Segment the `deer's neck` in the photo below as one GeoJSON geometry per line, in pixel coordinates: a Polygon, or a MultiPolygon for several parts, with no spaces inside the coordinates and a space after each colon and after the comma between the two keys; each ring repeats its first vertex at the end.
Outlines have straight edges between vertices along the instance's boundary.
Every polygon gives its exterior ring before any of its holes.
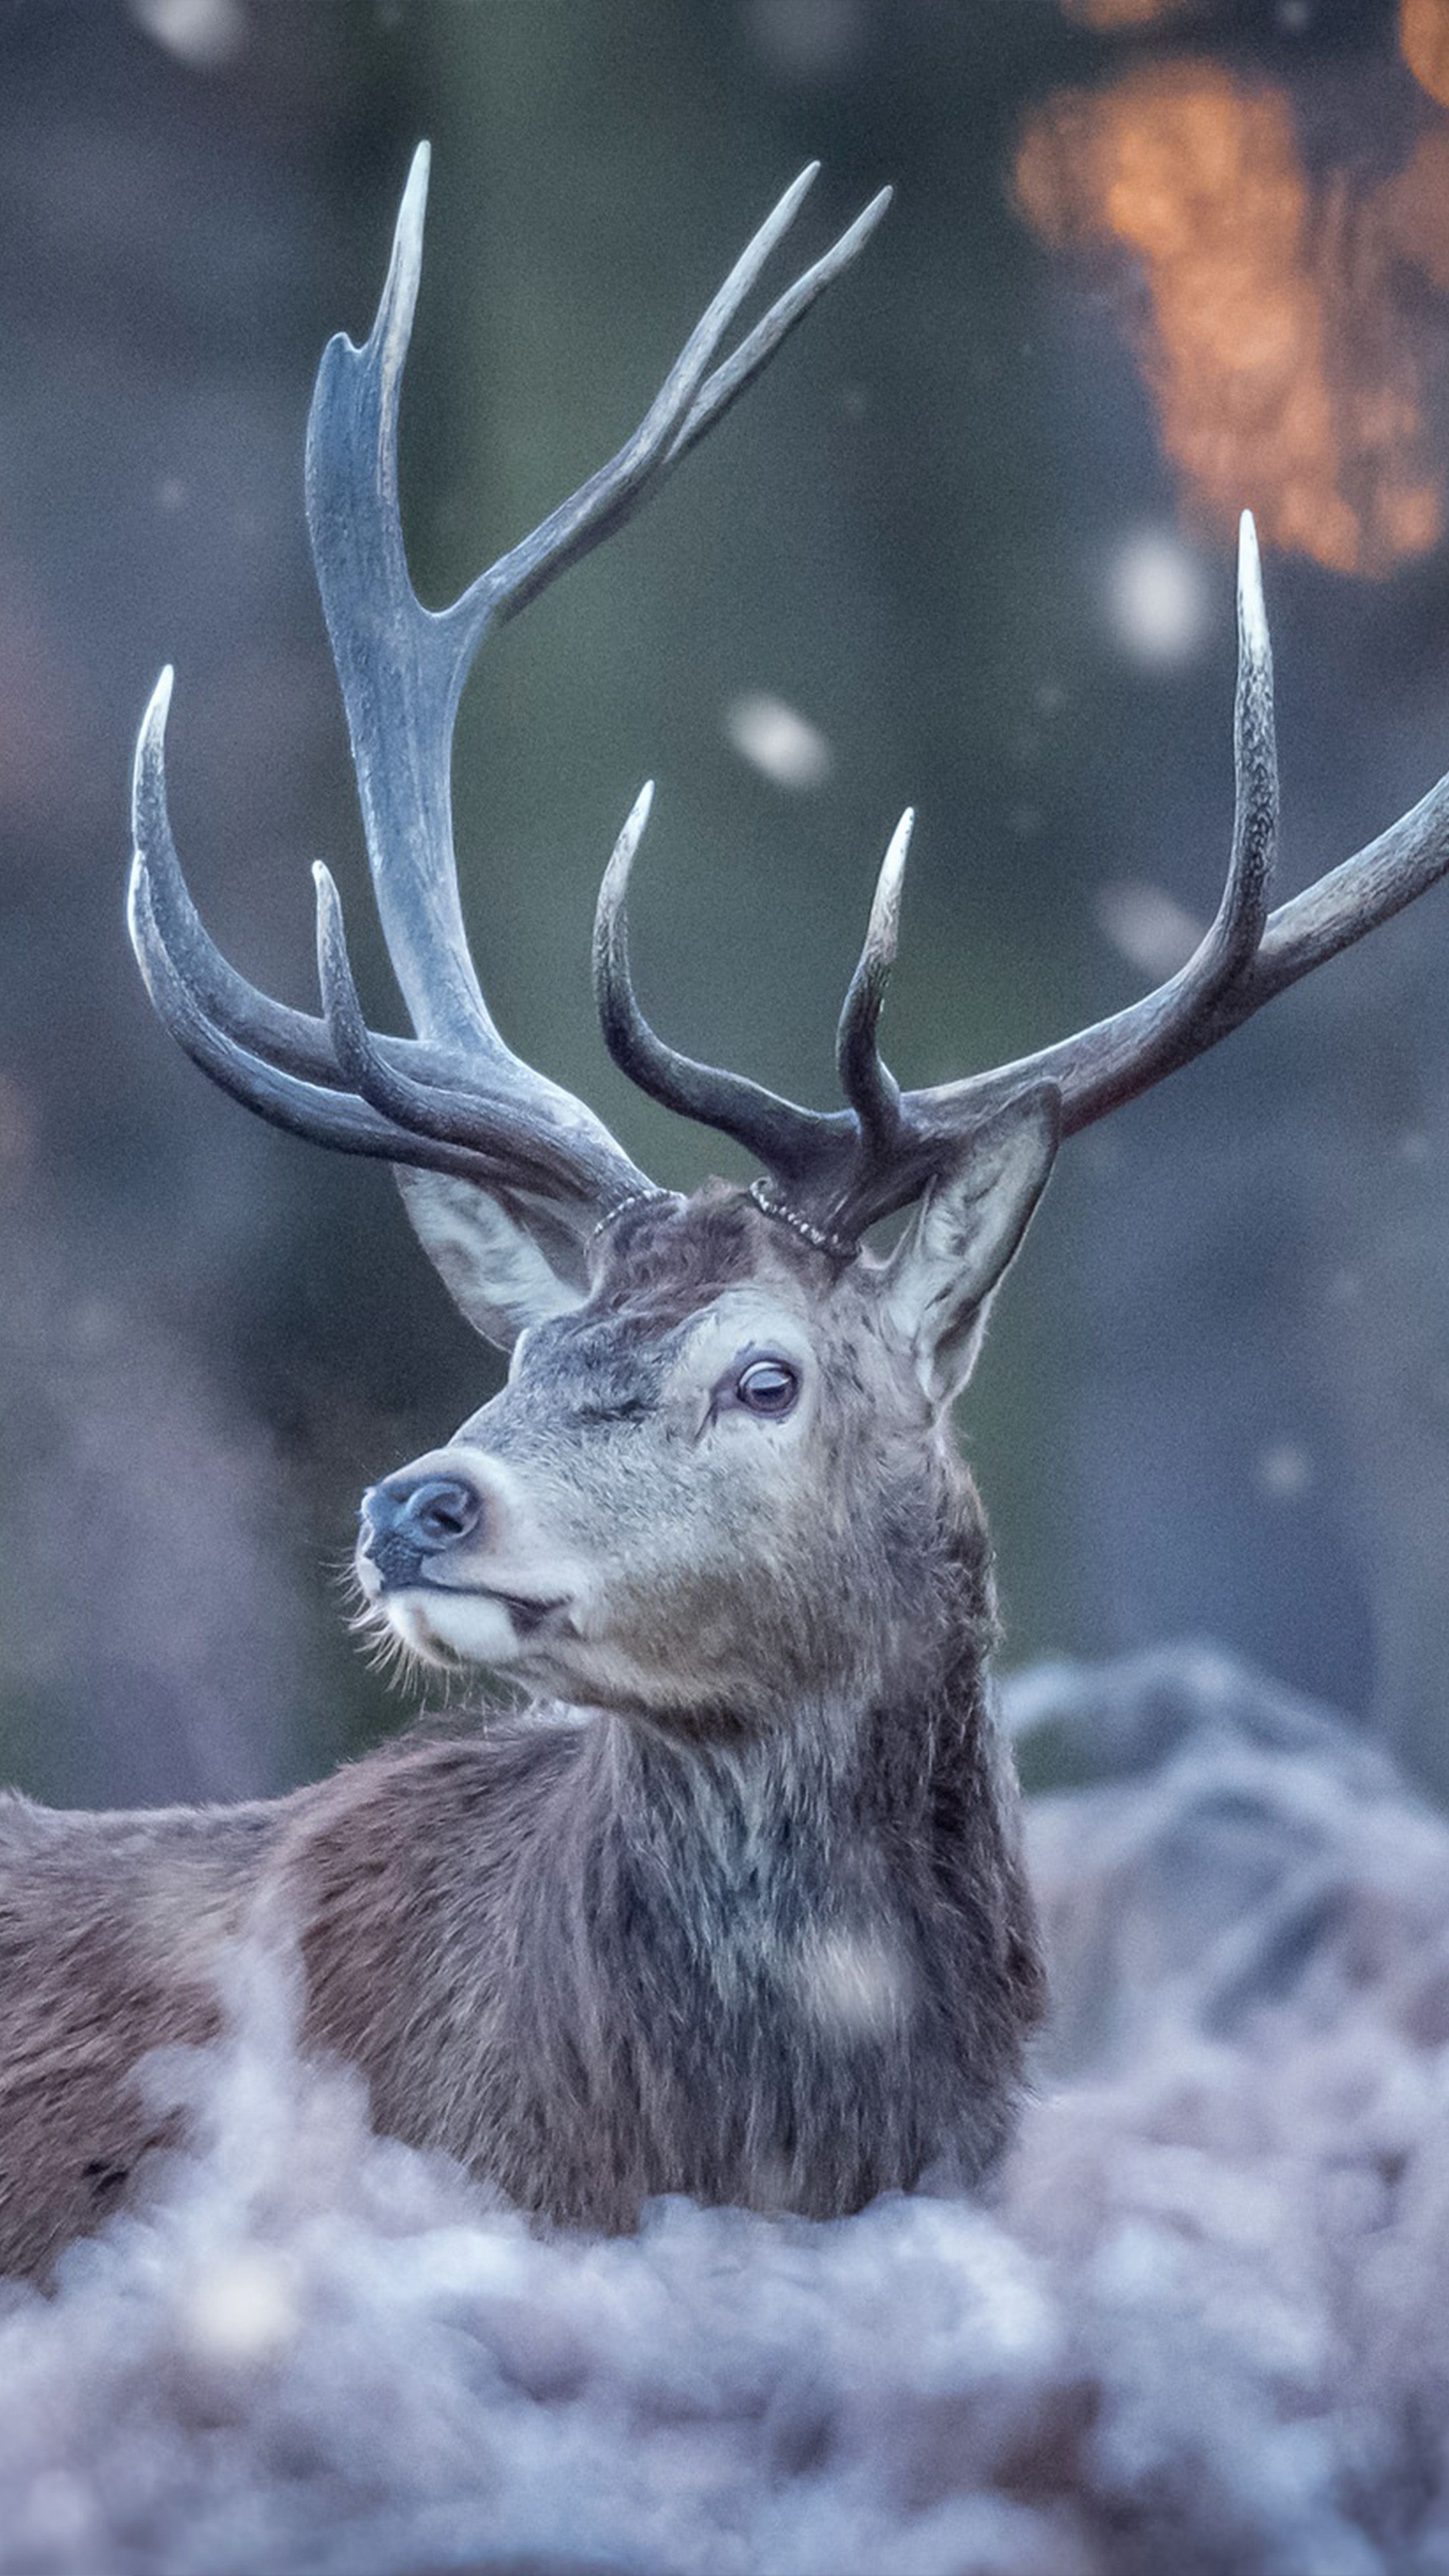
{"type": "Polygon", "coordinates": [[[821,1707],[767,1738],[739,1735],[727,1743],[668,1736],[627,1717],[606,1720],[599,1745],[592,1833],[597,1837],[601,1894],[607,1900],[597,1919],[650,1920],[661,1935],[668,1929],[685,1961],[723,1988],[782,1954],[825,1903],[842,1867],[860,1753],[851,1712],[821,1707]]]}
{"type": "Polygon", "coordinates": [[[987,1656],[994,1617],[985,1547],[973,1534],[970,1556],[950,1559],[922,1585],[913,1625],[858,1694],[823,1694],[730,1728],[714,1712],[669,1726],[617,1714],[596,1721],[580,1754],[585,1783],[571,1883],[581,1891],[581,1936],[623,1919],[673,1941],[717,1985],[737,1984],[802,1943],[883,1939],[928,1942],[939,1932],[991,1946],[1007,1915],[1020,1914],[1015,1786],[997,1748],[988,1699],[987,1656]]]}
{"type": "Polygon", "coordinates": [[[986,1699],[983,1638],[974,1620],[951,1655],[901,1671],[897,1687],[862,1699],[800,1707],[770,1733],[704,1742],[612,1715],[582,1734],[548,1886],[532,1882],[552,2048],[566,2025],[570,2083],[591,2105],[591,2154],[607,2139],[621,2210],[660,2188],[834,2215],[945,2161],[969,2178],[985,2173],[1009,2130],[1024,2034],[1039,2011],[1041,1971],[1018,1854],[1015,1788],[998,1760],[986,1699]]]}
{"type": "Polygon", "coordinates": [[[946,1568],[899,1658],[879,1659],[871,1687],[783,1710],[771,1727],[659,1726],[615,1713],[578,1725],[542,1722],[364,1764],[310,1804],[291,1870],[300,1883],[312,2026],[326,2043],[364,2065],[381,2125],[442,2142],[520,2201],[571,2223],[627,2226],[658,2191],[835,2216],[946,2161],[970,2178],[985,2173],[1009,2132],[1025,2032],[1039,2009],[1040,1970],[1017,1850],[1014,1789],[998,1763],[985,1696],[986,1590],[946,1568]],[[928,1624],[931,1597],[952,1615],[928,1624]]]}

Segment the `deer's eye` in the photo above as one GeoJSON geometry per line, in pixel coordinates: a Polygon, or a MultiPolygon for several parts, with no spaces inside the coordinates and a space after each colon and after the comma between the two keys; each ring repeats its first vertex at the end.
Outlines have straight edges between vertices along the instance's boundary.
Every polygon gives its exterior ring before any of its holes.
{"type": "Polygon", "coordinates": [[[780,1359],[761,1358],[750,1362],[740,1373],[735,1383],[735,1393],[738,1401],[745,1409],[762,1416],[781,1418],[792,1410],[799,1392],[799,1378],[795,1369],[780,1359]]]}

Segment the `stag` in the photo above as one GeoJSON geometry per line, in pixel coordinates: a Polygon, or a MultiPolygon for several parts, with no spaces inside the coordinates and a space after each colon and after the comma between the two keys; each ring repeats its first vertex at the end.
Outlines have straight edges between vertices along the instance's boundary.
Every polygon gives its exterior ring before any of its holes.
{"type": "Polygon", "coordinates": [[[359,1007],[335,884],[316,870],[320,1016],[266,998],[223,960],[192,906],[168,825],[163,756],[169,673],[143,721],[135,768],[130,930],[152,1002],[181,1045],[214,1080],[281,1128],[394,1166],[410,1220],[467,1320],[512,1357],[506,1387],[442,1446],[383,1477],[363,1496],[356,1576],[374,1622],[424,1662],[509,1675],[521,1704],[453,1735],[400,1740],[288,1799],[225,1810],[58,1816],[13,1796],[0,1807],[0,2266],[35,2272],[107,2207],[160,2134],[134,2073],[146,2050],[214,2030],[221,1955],[248,1927],[286,1925],[300,1963],[306,2038],[361,2070],[380,2130],[446,2150],[542,2221],[621,2230],[661,2191],[828,2217],[934,2174],[980,2183],[1007,2141],[1044,1989],[1010,1767],[995,1734],[987,1673],[995,1621],[989,1540],[949,1419],[1061,1141],[1209,1048],[1279,991],[1397,911],[1449,867],[1449,780],[1358,856],[1268,915],[1277,797],[1269,646],[1251,521],[1239,556],[1235,823],[1223,900],[1195,955],[1162,989],[1033,1057],[928,1090],[901,1089],[877,1043],[911,818],[891,838],[837,1035],[844,1108],[822,1115],[674,1051],[645,1022],[630,979],[625,894],[650,795],[639,796],[603,880],[593,962],[605,1038],[616,1061],[652,1097],[746,1146],[760,1177],[683,1198],[651,1182],[589,1110],[511,1052],[491,1019],[464,937],[449,818],[451,729],[466,674],[484,637],[632,514],[733,403],[873,231],[883,195],[721,360],[720,345],[810,184],[807,170],[758,232],[619,453],[440,615],[420,606],[407,573],[397,500],[395,421],[420,265],[427,155],[419,153],[404,197],[378,319],[364,348],[334,339],[321,364],[306,453],[309,526],[352,742],[377,906],[415,1035],[374,1035],[359,1007]],[[888,1250],[864,1239],[890,1217],[905,1218],[888,1250]]]}

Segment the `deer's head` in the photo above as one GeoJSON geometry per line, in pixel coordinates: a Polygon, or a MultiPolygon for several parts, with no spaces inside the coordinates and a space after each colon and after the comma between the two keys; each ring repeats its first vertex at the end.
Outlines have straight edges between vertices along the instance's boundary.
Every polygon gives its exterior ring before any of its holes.
{"type": "MultiPolygon", "coordinates": [[[[390,1476],[364,1500],[359,1579],[401,1636],[419,1652],[518,1667],[536,1682],[590,1703],[763,1720],[773,1705],[858,1697],[938,1653],[964,1611],[982,1611],[980,1524],[940,1426],[950,1395],[968,1373],[986,1302],[1046,1180],[1056,1139],[1056,1098],[1046,1091],[998,1112],[994,1137],[885,1260],[845,1256],[799,1235],[745,1191],[714,1185],[688,1202],[650,1193],[600,1221],[580,1287],[544,1271],[527,1305],[518,1296],[528,1251],[507,1265],[517,1334],[508,1385],[444,1447],[390,1476]]],[[[452,1281],[474,1319],[499,1332],[497,1241],[466,1251],[469,1211],[460,1205],[452,1281]]]]}
{"type": "Polygon", "coordinates": [[[844,1108],[821,1115],[676,1053],[643,1020],[630,981],[624,902],[650,791],[635,804],[603,882],[594,947],[605,1040],[619,1064],[648,1094],[747,1147],[761,1178],[684,1201],[651,1183],[587,1108],[513,1055],[492,1023],[464,937],[451,838],[450,737],[464,678],[484,637],[629,516],[744,390],[800,316],[856,255],[886,205],[882,195],[722,361],[718,347],[814,175],[805,172],[758,233],[694,332],[642,424],[609,463],[440,615],[423,610],[409,584],[397,506],[395,421],[421,257],[426,151],[409,179],[378,319],[364,348],[334,339],[320,369],[307,446],[308,519],[353,745],[377,903],[415,1037],[374,1036],[359,1009],[333,880],[317,869],[320,1018],[278,1005],[246,983],[216,951],[191,905],[167,823],[162,750],[170,675],[158,687],[138,744],[130,921],[142,970],[159,1013],[204,1070],[275,1124],[394,1164],[418,1235],[470,1323],[512,1355],[509,1384],[443,1447],[381,1479],[365,1496],[358,1575],[379,1616],[420,1655],[510,1667],[579,1700],[670,1712],[764,1713],[774,1697],[855,1689],[951,1616],[985,1614],[984,1552],[973,1498],[949,1445],[947,1412],[975,1361],[988,1304],[1044,1188],[1058,1143],[1211,1046],[1275,993],[1401,907],[1449,867],[1449,781],[1375,843],[1269,917],[1267,906],[1277,807],[1270,654],[1252,523],[1244,518],[1239,559],[1235,825],[1226,883],[1214,924],[1177,976],[1116,1016],[1021,1061],[926,1091],[902,1090],[877,1046],[911,817],[891,840],[837,1039],[844,1108]],[[889,1252],[866,1248],[870,1229],[907,1212],[889,1252]]]}

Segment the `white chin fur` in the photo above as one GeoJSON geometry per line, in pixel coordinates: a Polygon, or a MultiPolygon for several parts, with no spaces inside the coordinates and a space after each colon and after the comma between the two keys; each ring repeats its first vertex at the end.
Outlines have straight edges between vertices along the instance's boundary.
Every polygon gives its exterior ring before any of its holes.
{"type": "Polygon", "coordinates": [[[514,1662],[520,1653],[520,1641],[508,1612],[501,1602],[474,1595],[447,1596],[438,1592],[404,1594],[386,1599],[384,1606],[387,1619],[411,1651],[430,1660],[452,1658],[499,1667],[514,1662]]]}

